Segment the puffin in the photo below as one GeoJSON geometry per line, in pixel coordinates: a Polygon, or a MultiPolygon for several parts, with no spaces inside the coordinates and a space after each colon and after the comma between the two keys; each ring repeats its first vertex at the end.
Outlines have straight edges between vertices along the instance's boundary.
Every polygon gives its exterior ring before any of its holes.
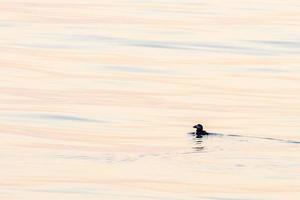
{"type": "Polygon", "coordinates": [[[209,133],[204,130],[203,131],[203,126],[200,124],[196,124],[198,125],[193,126],[193,128],[196,128],[195,136],[198,138],[200,138],[204,135],[208,135],[209,133]]]}

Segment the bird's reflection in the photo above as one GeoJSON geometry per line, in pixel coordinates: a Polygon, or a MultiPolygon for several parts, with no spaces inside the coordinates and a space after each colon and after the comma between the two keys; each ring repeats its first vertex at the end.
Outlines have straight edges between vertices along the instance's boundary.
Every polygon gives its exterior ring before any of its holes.
{"type": "Polygon", "coordinates": [[[199,152],[205,149],[204,148],[203,146],[194,146],[193,149],[195,152],[199,152]]]}
{"type": "Polygon", "coordinates": [[[193,132],[192,134],[194,135],[192,139],[193,140],[193,144],[194,144],[192,148],[196,154],[197,151],[198,152],[199,152],[203,151],[205,147],[203,146],[203,142],[202,138],[203,138],[202,136],[198,137],[200,136],[195,136],[193,132]]]}

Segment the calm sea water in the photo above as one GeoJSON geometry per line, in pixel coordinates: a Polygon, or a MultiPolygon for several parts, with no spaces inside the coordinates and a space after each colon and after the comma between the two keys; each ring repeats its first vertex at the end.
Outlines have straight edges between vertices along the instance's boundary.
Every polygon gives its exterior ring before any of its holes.
{"type": "Polygon", "coordinates": [[[221,1],[181,0],[115,0],[109,1],[93,0],[0,0],[0,157],[0,200],[34,199],[91,200],[107,199],[118,200],[159,200],[296,200],[300,198],[300,0],[225,0],[221,1]],[[187,134],[196,123],[203,123],[208,132],[218,133],[198,140],[187,134]]]}

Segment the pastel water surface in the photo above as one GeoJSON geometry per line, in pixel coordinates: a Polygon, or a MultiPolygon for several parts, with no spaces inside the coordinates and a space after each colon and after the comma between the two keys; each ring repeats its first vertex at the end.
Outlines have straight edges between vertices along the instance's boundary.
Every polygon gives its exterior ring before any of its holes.
{"type": "Polygon", "coordinates": [[[300,0],[294,0],[209,0],[138,0],[0,0],[0,157],[0,199],[7,200],[59,199],[68,200],[135,200],[284,200],[300,200],[300,0]],[[188,134],[196,123],[202,123],[207,131],[217,134],[197,139],[188,134]]]}

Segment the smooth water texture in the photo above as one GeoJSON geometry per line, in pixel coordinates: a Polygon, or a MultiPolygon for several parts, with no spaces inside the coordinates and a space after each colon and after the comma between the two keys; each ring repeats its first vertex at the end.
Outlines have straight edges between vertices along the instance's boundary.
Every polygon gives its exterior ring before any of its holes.
{"type": "Polygon", "coordinates": [[[57,199],[68,200],[97,200],[101,199],[124,200],[159,200],[300,200],[300,0],[225,0],[221,1],[181,0],[114,0],[110,1],[92,0],[0,0],[0,157],[0,199],[7,200],[57,199]],[[206,131],[217,133],[197,140],[188,134],[196,123],[204,124],[206,131]]]}

